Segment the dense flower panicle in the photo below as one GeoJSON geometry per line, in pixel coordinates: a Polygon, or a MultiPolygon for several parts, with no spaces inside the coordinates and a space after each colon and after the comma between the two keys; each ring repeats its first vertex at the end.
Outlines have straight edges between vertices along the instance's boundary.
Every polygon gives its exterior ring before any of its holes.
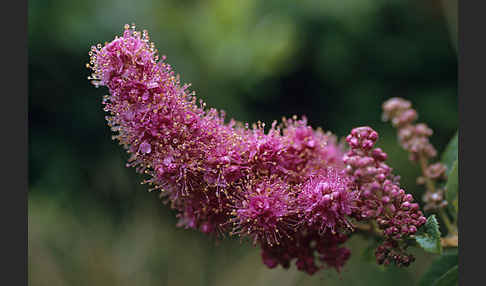
{"type": "MultiPolygon", "coordinates": [[[[354,129],[347,140],[352,149],[346,153],[333,134],[309,127],[306,118],[284,118],[280,125],[275,121],[266,132],[265,124],[260,122],[251,126],[232,120],[225,124],[225,112],[209,108],[189,90],[189,85],[182,83],[164,57],[160,58],[146,31],[141,33],[127,25],[122,36],[102,46],[91,47],[89,67],[93,72],[90,78],[95,86],[107,86],[110,94],[103,98],[104,110],[109,114],[106,118],[118,141],[130,155],[128,166],[135,167],[137,171],[148,175],[144,182],[160,193],[162,199],[177,211],[178,226],[197,230],[218,237],[228,233],[250,240],[261,248],[263,261],[270,269],[279,265],[287,268],[294,259],[298,269],[312,274],[322,268],[335,268],[338,272],[350,256],[350,251],[342,246],[353,229],[352,220],[376,220],[389,240],[394,242],[406,235],[414,234],[424,219],[412,197],[399,188],[397,181],[391,174],[391,168],[385,164],[386,154],[378,148],[373,148],[379,134],[367,127],[354,129]]],[[[386,248],[384,261],[397,255],[398,247],[386,248]]],[[[430,169],[434,175],[441,170],[430,169]]]]}
{"type": "Polygon", "coordinates": [[[165,202],[178,211],[179,226],[196,229],[209,234],[223,234],[228,232],[243,237],[248,237],[270,254],[283,250],[293,252],[290,258],[296,258],[298,267],[312,274],[318,269],[314,262],[314,251],[320,254],[322,261],[338,269],[343,265],[349,255],[346,249],[335,246],[343,241],[342,234],[333,233],[348,223],[342,216],[350,213],[353,196],[347,194],[336,171],[333,175],[318,175],[321,170],[330,167],[342,169],[344,165],[342,159],[343,150],[332,134],[310,128],[306,119],[284,119],[282,124],[273,123],[269,131],[265,132],[263,123],[256,124],[251,127],[235,121],[224,122],[224,112],[206,108],[202,101],[197,102],[193,92],[188,91],[189,85],[183,85],[163,56],[159,57],[146,32],[137,32],[134,27],[126,26],[122,37],[118,37],[103,46],[91,47],[89,67],[94,71],[90,78],[95,86],[108,86],[109,94],[103,100],[109,126],[116,133],[113,137],[131,154],[128,166],[136,167],[137,171],[149,175],[144,182],[152,186],[151,190],[160,190],[165,202]],[[307,205],[307,209],[297,206],[298,195],[304,184],[309,196],[312,184],[319,181],[328,181],[331,186],[323,191],[321,201],[314,205],[310,198],[299,197],[307,205]],[[316,225],[299,223],[298,218],[315,220],[316,225]],[[326,192],[333,198],[327,202],[326,192]],[[306,257],[302,252],[305,248],[306,257]]]}
{"type": "Polygon", "coordinates": [[[354,213],[354,217],[359,220],[375,220],[387,239],[397,243],[383,243],[384,249],[393,244],[394,250],[388,249],[387,252],[377,251],[377,258],[379,263],[387,262],[392,254],[392,260],[399,265],[409,265],[405,262],[412,258],[406,254],[398,255],[399,246],[398,241],[407,236],[415,234],[420,226],[427,222],[419,208],[418,204],[413,202],[413,197],[400,188],[397,177],[392,176],[391,169],[385,162],[387,155],[379,148],[373,148],[378,138],[378,133],[369,127],[354,128],[346,140],[352,148],[343,158],[346,165],[346,172],[352,177],[353,187],[357,188],[359,192],[358,207],[354,213]]]}

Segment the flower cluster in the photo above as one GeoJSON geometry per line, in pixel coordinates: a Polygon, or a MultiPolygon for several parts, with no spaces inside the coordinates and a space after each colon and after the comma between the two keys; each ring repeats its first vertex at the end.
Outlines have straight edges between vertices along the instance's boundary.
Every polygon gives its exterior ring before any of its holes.
{"type": "Polygon", "coordinates": [[[428,137],[432,136],[433,132],[425,123],[413,124],[418,117],[417,113],[411,106],[411,102],[400,98],[391,98],[383,103],[383,118],[385,121],[390,120],[393,126],[398,129],[398,135],[401,146],[410,153],[410,160],[417,161],[423,156],[427,158],[432,158],[436,156],[437,152],[434,147],[430,144],[428,137]]]}
{"type": "Polygon", "coordinates": [[[267,132],[262,122],[251,126],[232,120],[225,122],[224,112],[206,108],[204,102],[196,100],[195,93],[189,91],[189,85],[183,85],[163,56],[159,56],[146,31],[140,32],[127,25],[122,36],[102,46],[91,47],[89,67],[93,72],[90,78],[95,86],[107,86],[110,94],[103,98],[104,110],[109,114],[106,118],[118,141],[130,155],[128,166],[133,166],[139,172],[147,175],[146,184],[159,191],[164,201],[177,211],[178,226],[195,229],[218,237],[226,233],[250,240],[261,248],[263,262],[271,268],[281,265],[288,268],[294,258],[298,269],[311,274],[323,268],[334,268],[339,271],[350,256],[350,251],[342,246],[353,229],[353,220],[376,220],[385,231],[386,237],[396,241],[404,235],[413,234],[422,222],[422,215],[410,195],[406,195],[391,176],[389,167],[384,164],[387,155],[378,148],[370,151],[377,138],[376,132],[357,128],[348,139],[352,149],[346,155],[333,134],[309,127],[305,118],[284,119],[281,125],[274,121],[267,132]]]}
{"type": "Polygon", "coordinates": [[[391,98],[383,103],[383,119],[391,121],[392,125],[398,129],[398,136],[401,146],[410,153],[410,161],[419,162],[423,171],[423,177],[418,178],[417,183],[422,184],[428,183],[427,191],[424,195],[423,199],[426,204],[424,208],[426,210],[438,209],[447,206],[447,201],[445,198],[445,190],[441,188],[436,188],[432,185],[434,181],[445,181],[447,178],[446,174],[447,168],[441,163],[428,164],[428,161],[436,156],[437,152],[428,139],[434,132],[424,123],[413,124],[418,117],[417,113],[412,107],[411,102],[401,98],[391,98]]]}
{"type": "Polygon", "coordinates": [[[399,265],[408,265],[412,260],[411,256],[403,252],[399,243],[403,238],[416,233],[419,227],[425,223],[426,219],[419,209],[419,205],[413,202],[413,197],[400,188],[398,180],[391,172],[391,168],[385,163],[388,155],[379,148],[373,148],[378,138],[378,133],[369,127],[359,127],[352,130],[346,139],[352,149],[343,157],[346,165],[346,172],[350,175],[352,183],[358,190],[360,197],[357,201],[357,207],[353,215],[358,220],[375,220],[378,226],[382,230],[386,240],[384,244],[378,248],[376,254],[378,263],[395,263],[399,265]]]}

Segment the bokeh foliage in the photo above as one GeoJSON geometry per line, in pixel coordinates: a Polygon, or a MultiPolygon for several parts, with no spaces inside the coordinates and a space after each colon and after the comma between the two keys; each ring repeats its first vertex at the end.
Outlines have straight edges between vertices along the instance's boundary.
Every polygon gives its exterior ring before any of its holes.
{"type": "Polygon", "coordinates": [[[432,141],[440,153],[458,128],[457,103],[457,58],[441,1],[371,0],[234,1],[218,0],[63,1],[59,0],[30,0],[29,5],[29,31],[29,285],[267,285],[366,285],[371,282],[375,285],[410,285],[416,283],[433,256],[417,251],[417,262],[407,269],[382,269],[363,260],[361,254],[369,243],[358,237],[351,239],[352,258],[341,275],[331,271],[308,277],[295,271],[269,270],[262,265],[257,249],[234,240],[227,240],[217,244],[200,233],[176,228],[174,214],[140,183],[141,177],[125,167],[126,153],[113,142],[101,108],[101,97],[108,91],[93,88],[86,79],[89,46],[109,40],[122,31],[123,24],[135,22],[140,29],[148,29],[161,54],[165,54],[185,82],[190,82],[200,98],[241,121],[263,121],[268,123],[283,116],[306,115],[311,123],[342,136],[358,125],[369,125],[380,132],[379,146],[389,153],[390,163],[401,176],[403,185],[420,200],[423,190],[414,184],[419,168],[407,160],[407,154],[396,144],[395,131],[381,120],[381,102],[390,97],[399,96],[411,99],[420,116],[419,120],[428,123],[435,131],[432,141]]]}

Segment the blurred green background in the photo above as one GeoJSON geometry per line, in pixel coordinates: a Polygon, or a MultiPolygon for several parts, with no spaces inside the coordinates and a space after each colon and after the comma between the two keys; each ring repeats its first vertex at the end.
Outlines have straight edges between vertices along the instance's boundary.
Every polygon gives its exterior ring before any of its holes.
{"type": "Polygon", "coordinates": [[[340,275],[334,271],[323,271],[311,277],[294,270],[269,270],[262,264],[258,249],[230,238],[218,243],[198,232],[176,228],[174,213],[140,182],[143,177],[124,167],[127,155],[112,139],[101,108],[101,98],[108,90],[93,88],[87,79],[89,72],[85,67],[91,45],[111,40],[122,31],[124,23],[136,22],[138,29],[147,29],[161,54],[165,54],[185,82],[191,82],[196,93],[211,106],[225,110],[229,117],[251,122],[261,120],[268,123],[283,116],[307,115],[311,123],[342,136],[358,125],[370,125],[381,133],[379,144],[389,155],[390,164],[402,178],[403,187],[420,199],[423,190],[414,184],[419,169],[407,160],[407,154],[397,145],[395,131],[381,120],[381,103],[391,96],[410,98],[420,115],[420,120],[429,124],[435,131],[432,141],[440,152],[458,127],[457,88],[457,60],[455,38],[455,1],[387,0],[303,0],[299,1],[269,0],[205,0],[74,1],[56,0],[29,0],[29,198],[28,220],[29,226],[28,277],[30,285],[366,285],[414,285],[433,257],[415,249],[417,261],[408,269],[389,268],[384,270],[362,258],[362,251],[370,243],[357,236],[349,241],[352,257],[340,275]]]}

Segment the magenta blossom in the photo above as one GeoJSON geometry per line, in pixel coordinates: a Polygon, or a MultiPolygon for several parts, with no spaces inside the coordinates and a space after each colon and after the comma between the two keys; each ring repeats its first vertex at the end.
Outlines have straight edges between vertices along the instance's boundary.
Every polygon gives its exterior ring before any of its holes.
{"type": "Polygon", "coordinates": [[[351,180],[341,171],[329,167],[317,175],[310,177],[308,182],[304,185],[298,196],[299,208],[304,222],[311,226],[315,226],[321,234],[328,230],[335,234],[337,230],[347,229],[352,229],[352,226],[348,219],[356,207],[357,192],[347,190],[351,180]]]}
{"type": "Polygon", "coordinates": [[[290,238],[294,231],[292,225],[295,224],[295,201],[292,196],[288,184],[279,181],[273,182],[263,182],[249,187],[248,190],[243,191],[242,198],[235,200],[236,204],[235,209],[233,213],[235,217],[232,221],[234,227],[233,234],[239,234],[243,236],[250,236],[254,244],[258,242],[271,246],[275,245],[279,245],[283,237],[290,238]]]}
{"type": "Polygon", "coordinates": [[[159,57],[145,30],[141,33],[126,25],[123,35],[102,46],[92,47],[88,67],[92,69],[92,83],[96,86],[106,86],[110,92],[103,100],[109,126],[115,134],[113,138],[119,142],[130,155],[128,165],[147,176],[145,183],[161,193],[164,202],[177,211],[178,226],[194,229],[219,238],[226,233],[248,239],[262,248],[262,260],[270,269],[279,265],[287,268],[294,259],[297,268],[310,274],[324,268],[334,268],[339,271],[350,256],[350,251],[342,246],[354,229],[353,220],[376,220],[384,232],[391,245],[404,236],[415,233],[424,219],[410,195],[400,189],[388,166],[384,163],[387,155],[378,148],[372,149],[379,134],[369,128],[354,129],[348,139],[351,149],[346,154],[334,135],[308,126],[306,118],[284,119],[281,125],[274,121],[266,133],[264,123],[251,126],[232,120],[225,122],[224,112],[209,108],[188,89],[189,85],[183,84],[163,57],[159,57]]]}

